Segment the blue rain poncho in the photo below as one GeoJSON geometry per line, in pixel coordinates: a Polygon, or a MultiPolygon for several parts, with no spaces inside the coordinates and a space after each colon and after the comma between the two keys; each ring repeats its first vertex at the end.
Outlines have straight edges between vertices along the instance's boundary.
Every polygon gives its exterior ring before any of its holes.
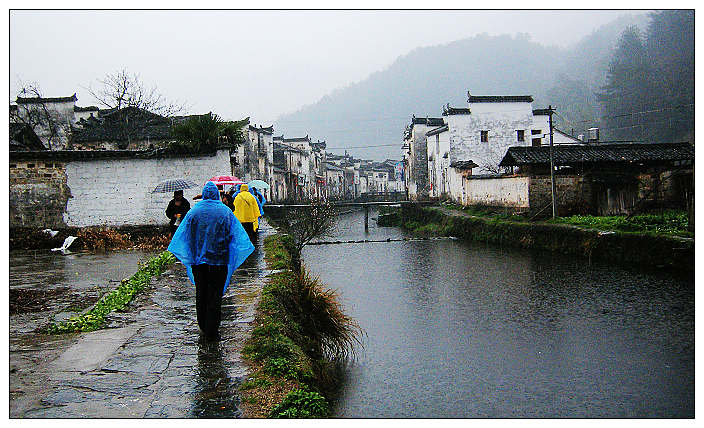
{"type": "Polygon", "coordinates": [[[249,190],[255,197],[256,200],[260,211],[260,217],[264,215],[263,206],[266,201],[264,197],[261,192],[260,192],[255,188],[250,186],[249,190]]]}
{"type": "Polygon", "coordinates": [[[228,273],[223,289],[223,295],[228,287],[233,271],[242,264],[249,255],[253,252],[254,248],[246,232],[231,210],[219,200],[219,192],[215,184],[209,181],[203,188],[203,199],[187,212],[175,233],[167,249],[172,253],[186,266],[189,279],[195,284],[192,272],[192,266],[202,264],[228,266],[228,273]]]}

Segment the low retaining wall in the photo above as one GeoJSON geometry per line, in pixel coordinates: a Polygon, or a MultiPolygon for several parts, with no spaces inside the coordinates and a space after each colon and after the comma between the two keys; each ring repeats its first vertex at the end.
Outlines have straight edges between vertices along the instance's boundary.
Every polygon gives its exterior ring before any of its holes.
{"type": "Polygon", "coordinates": [[[489,242],[523,248],[531,248],[554,251],[582,256],[592,259],[627,264],[637,264],[655,267],[662,267],[690,272],[694,272],[694,239],[675,238],[629,233],[605,233],[594,230],[589,230],[567,225],[556,225],[544,223],[523,223],[447,214],[436,208],[426,208],[411,204],[402,205],[400,219],[402,223],[413,221],[423,224],[435,223],[440,225],[442,230],[449,235],[469,240],[489,242]]]}

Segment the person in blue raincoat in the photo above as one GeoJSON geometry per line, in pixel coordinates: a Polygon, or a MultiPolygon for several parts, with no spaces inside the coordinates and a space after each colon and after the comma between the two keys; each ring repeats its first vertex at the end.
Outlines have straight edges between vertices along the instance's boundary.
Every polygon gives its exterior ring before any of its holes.
{"type": "Polygon", "coordinates": [[[245,230],[229,208],[221,202],[218,189],[214,183],[209,181],[205,184],[202,194],[203,200],[193,206],[183,218],[167,249],[177,257],[186,268],[188,276],[196,289],[196,309],[198,325],[207,338],[217,338],[220,321],[221,300],[228,286],[233,273],[255,249],[245,230]]]}
{"type": "Polygon", "coordinates": [[[259,190],[254,187],[249,186],[249,190],[251,194],[252,193],[257,201],[260,212],[260,217],[264,215],[263,206],[266,201],[263,195],[259,190]]]}

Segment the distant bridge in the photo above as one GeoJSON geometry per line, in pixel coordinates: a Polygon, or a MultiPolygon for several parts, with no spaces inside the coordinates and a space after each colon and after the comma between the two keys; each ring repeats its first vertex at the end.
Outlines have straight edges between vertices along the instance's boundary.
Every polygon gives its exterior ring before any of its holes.
{"type": "MultiPolygon", "coordinates": [[[[337,207],[364,207],[365,213],[365,231],[368,230],[369,218],[369,206],[388,206],[409,204],[418,205],[433,205],[438,203],[435,201],[409,201],[405,200],[403,201],[396,200],[392,201],[380,201],[366,202],[344,201],[334,201],[330,204],[337,207]]],[[[285,208],[308,207],[312,204],[270,204],[266,203],[265,207],[280,208],[285,208]]]]}

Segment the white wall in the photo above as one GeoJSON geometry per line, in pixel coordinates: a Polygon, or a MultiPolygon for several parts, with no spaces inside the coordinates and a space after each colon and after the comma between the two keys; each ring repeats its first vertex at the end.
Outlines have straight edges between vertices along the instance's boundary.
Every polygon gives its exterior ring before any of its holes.
{"type": "Polygon", "coordinates": [[[199,157],[151,159],[108,159],[71,161],[66,163],[67,184],[72,196],[68,201],[64,221],[69,226],[81,227],[99,225],[168,225],[168,219],[165,215],[165,210],[174,193],[151,193],[158,183],[168,178],[185,178],[197,183],[198,187],[184,190],[184,196],[194,205],[192,197],[201,192],[205,181],[216,175],[230,175],[229,150],[219,150],[216,155],[199,157]]]}
{"type": "Polygon", "coordinates": [[[470,205],[475,204],[479,205],[502,206],[521,208],[529,208],[529,177],[502,177],[500,178],[473,178],[465,179],[464,183],[466,199],[466,205],[470,205]]]}
{"type": "Polygon", "coordinates": [[[473,171],[474,175],[494,172],[505,153],[508,147],[515,146],[530,145],[530,136],[534,121],[531,104],[527,102],[496,102],[494,103],[473,103],[469,105],[471,114],[454,114],[445,116],[445,120],[449,127],[449,139],[451,147],[450,157],[454,161],[472,160],[480,166],[473,171]],[[521,142],[517,140],[517,130],[525,130],[525,141],[521,142]],[[481,142],[480,131],[488,131],[488,142],[481,142]]]}

